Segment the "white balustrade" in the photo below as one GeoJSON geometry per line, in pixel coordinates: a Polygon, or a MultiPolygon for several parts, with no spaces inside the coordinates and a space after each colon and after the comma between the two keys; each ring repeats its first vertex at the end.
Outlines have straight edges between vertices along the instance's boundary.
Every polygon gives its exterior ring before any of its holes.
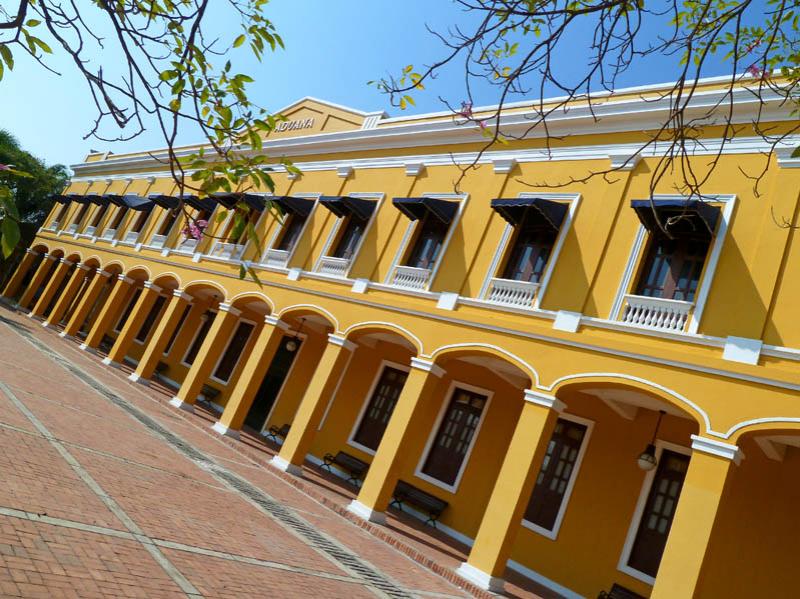
{"type": "Polygon", "coordinates": [[[52,231],[58,230],[59,226],[59,221],[58,219],[54,219],[50,224],[48,228],[50,230],[54,230],[52,231]]]}
{"type": "Polygon", "coordinates": [[[154,248],[163,248],[166,241],[166,235],[154,234],[151,239],[150,246],[154,248]]]}
{"type": "Polygon", "coordinates": [[[223,242],[216,242],[212,248],[210,255],[212,256],[229,260],[239,260],[244,252],[245,246],[244,244],[241,245],[233,243],[223,242]]]}
{"type": "Polygon", "coordinates": [[[116,235],[116,229],[108,229],[104,230],[100,238],[103,240],[110,241],[114,239],[116,235]]]}
{"type": "Polygon", "coordinates": [[[432,270],[428,269],[405,266],[397,266],[395,269],[392,284],[398,287],[412,289],[420,290],[425,288],[430,278],[432,270]]]}
{"type": "Polygon", "coordinates": [[[176,249],[177,252],[184,253],[195,253],[199,240],[189,237],[181,241],[176,249]]]}
{"type": "Polygon", "coordinates": [[[76,224],[71,224],[67,227],[66,231],[67,233],[72,234],[76,232],[77,230],[78,225],[76,224]]]}
{"type": "Polygon", "coordinates": [[[345,277],[347,273],[350,263],[349,259],[327,256],[326,256],[321,259],[318,271],[323,274],[325,274],[340,277],[345,277]]]}
{"type": "Polygon", "coordinates": [[[126,243],[135,244],[139,237],[140,233],[137,231],[130,231],[125,234],[123,241],[126,243]]]}
{"type": "Polygon", "coordinates": [[[497,278],[491,278],[490,285],[486,297],[487,301],[494,303],[524,308],[530,308],[539,287],[538,283],[497,278]]]}
{"type": "Polygon", "coordinates": [[[647,328],[670,331],[684,331],[691,310],[694,305],[692,302],[634,295],[626,295],[621,321],[626,323],[647,328]]]}
{"type": "Polygon", "coordinates": [[[265,252],[262,262],[263,265],[279,268],[283,268],[287,265],[289,257],[289,252],[285,250],[270,249],[265,252]]]}
{"type": "Polygon", "coordinates": [[[96,226],[87,226],[84,230],[83,234],[87,236],[93,236],[96,230],[96,226]]]}

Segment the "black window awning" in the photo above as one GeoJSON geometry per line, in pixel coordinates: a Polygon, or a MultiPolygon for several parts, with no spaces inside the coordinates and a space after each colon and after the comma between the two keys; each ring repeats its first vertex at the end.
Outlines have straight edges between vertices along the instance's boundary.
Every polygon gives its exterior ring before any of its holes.
{"type": "Polygon", "coordinates": [[[87,204],[92,203],[92,196],[90,195],[71,194],[67,194],[68,201],[73,201],[82,204],[87,204]]]}
{"type": "Polygon", "coordinates": [[[53,201],[62,204],[68,204],[72,199],[66,195],[60,194],[50,194],[49,198],[53,201]]]}
{"type": "Polygon", "coordinates": [[[103,205],[107,203],[103,196],[99,194],[87,194],[85,197],[88,201],[96,205],[103,205]]]}
{"type": "Polygon", "coordinates": [[[666,235],[671,237],[692,236],[698,236],[709,237],[713,236],[720,216],[720,208],[702,201],[678,199],[658,199],[656,200],[632,200],[631,205],[643,225],[651,232],[656,235],[665,235],[663,228],[667,231],[666,235]]]}
{"type": "Polygon", "coordinates": [[[347,196],[322,196],[319,200],[321,204],[327,208],[337,216],[341,218],[352,215],[361,220],[368,221],[372,215],[377,205],[377,200],[372,200],[347,196]]]}
{"type": "Polygon", "coordinates": [[[491,200],[491,207],[513,226],[519,226],[527,216],[527,224],[531,224],[530,219],[534,218],[540,225],[550,227],[555,230],[559,230],[568,211],[568,204],[540,198],[499,198],[491,200]]]}
{"type": "Polygon", "coordinates": [[[108,194],[105,196],[110,201],[116,205],[132,209],[138,211],[144,212],[152,210],[154,203],[151,199],[141,197],[136,194],[129,194],[121,195],[108,194]]]}
{"type": "Polygon", "coordinates": [[[411,220],[421,220],[427,213],[431,214],[445,224],[449,225],[453,220],[458,211],[459,202],[427,197],[421,197],[417,198],[393,198],[393,204],[404,214],[411,220]]]}
{"type": "Polygon", "coordinates": [[[148,199],[152,200],[156,205],[162,208],[170,210],[176,208],[179,204],[182,198],[163,194],[149,194],[148,199]]]}
{"type": "Polygon", "coordinates": [[[235,207],[237,203],[244,202],[250,208],[257,211],[263,211],[265,208],[265,198],[261,195],[246,193],[213,193],[210,197],[229,210],[235,207]]]}
{"type": "Polygon", "coordinates": [[[315,202],[313,199],[287,196],[279,196],[275,197],[270,197],[269,201],[280,208],[285,213],[295,214],[302,217],[308,217],[312,210],[315,202]]]}
{"type": "Polygon", "coordinates": [[[213,212],[217,204],[213,199],[207,197],[203,198],[199,198],[193,195],[187,195],[182,198],[185,204],[199,211],[204,211],[213,212]]]}

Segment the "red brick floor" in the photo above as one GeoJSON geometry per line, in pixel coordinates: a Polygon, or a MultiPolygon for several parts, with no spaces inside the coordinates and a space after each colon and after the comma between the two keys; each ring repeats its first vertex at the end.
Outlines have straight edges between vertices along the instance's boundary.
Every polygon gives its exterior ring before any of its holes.
{"type": "MultiPolygon", "coordinates": [[[[386,527],[365,523],[344,510],[355,490],[338,478],[307,464],[302,480],[266,466],[276,449],[258,435],[244,434],[238,442],[210,431],[217,414],[200,408],[193,415],[177,411],[166,403],[173,392],[156,384],[146,388],[126,381],[127,370],[106,368],[96,357],[0,304],[0,472],[5,485],[0,485],[0,596],[118,596],[122,597],[199,596],[339,597],[388,596],[374,582],[330,555],[209,470],[207,462],[199,464],[79,377],[87,375],[214,463],[276,501],[315,530],[365,563],[398,593],[407,596],[461,597],[484,594],[461,582],[452,572],[466,558],[467,548],[406,514],[390,513],[386,527]],[[70,372],[48,350],[82,373],[70,372]]],[[[525,598],[555,596],[530,581],[508,573],[507,596],[525,598]]]]}

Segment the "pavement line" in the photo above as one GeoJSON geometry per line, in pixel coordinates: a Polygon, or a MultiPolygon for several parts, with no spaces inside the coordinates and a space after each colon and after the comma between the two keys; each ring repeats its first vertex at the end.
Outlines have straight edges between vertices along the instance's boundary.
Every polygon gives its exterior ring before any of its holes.
{"type": "MultiPolygon", "coordinates": [[[[156,539],[149,537],[152,543],[162,548],[179,551],[272,569],[292,572],[315,577],[362,585],[367,583],[362,579],[339,575],[252,557],[229,553],[162,539],[156,539]]],[[[21,519],[36,523],[40,523],[127,540],[136,541],[138,536],[129,532],[114,529],[46,515],[8,507],[0,506],[0,516],[21,519]]]]}
{"type": "Polygon", "coordinates": [[[117,394],[79,366],[35,337],[29,330],[0,316],[0,319],[32,345],[82,382],[128,414],[156,436],[161,438],[178,453],[189,459],[236,492],[239,496],[256,507],[292,535],[302,540],[309,547],[347,572],[366,581],[366,588],[381,597],[410,598],[410,592],[386,574],[359,556],[330,535],[322,532],[292,509],[273,498],[258,487],[214,461],[152,417],[117,394]]]}
{"type": "Polygon", "coordinates": [[[104,490],[64,446],[12,391],[6,384],[0,381],[0,389],[28,419],[38,431],[42,434],[73,470],[135,537],[169,576],[188,597],[202,597],[201,593],[185,578],[156,545],[152,542],[114,499],[107,494],[104,490]]]}

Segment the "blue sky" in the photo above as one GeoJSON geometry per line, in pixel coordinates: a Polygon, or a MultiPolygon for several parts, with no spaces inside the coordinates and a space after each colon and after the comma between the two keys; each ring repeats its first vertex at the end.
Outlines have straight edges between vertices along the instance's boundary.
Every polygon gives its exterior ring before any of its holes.
{"type": "MultiPolygon", "coordinates": [[[[266,9],[286,42],[286,50],[266,57],[264,63],[257,63],[241,52],[239,67],[256,79],[252,94],[259,103],[274,111],[306,95],[365,110],[385,110],[391,114],[398,114],[385,97],[366,83],[389,72],[397,73],[404,64],[429,62],[443,55],[442,43],[426,30],[426,25],[441,32],[454,22],[463,23],[471,18],[447,0],[273,0],[266,9]]],[[[164,146],[158,133],[153,129],[130,141],[113,143],[83,138],[91,126],[95,113],[83,81],[64,58],[55,57],[49,63],[64,74],[58,76],[48,73],[31,62],[18,58],[16,69],[0,82],[0,128],[6,128],[19,138],[25,148],[51,163],[60,162],[68,165],[82,160],[90,148],[120,152],[154,148],[164,146]]],[[[463,69],[453,68],[443,74],[422,94],[417,96],[417,105],[408,112],[424,112],[443,109],[439,95],[456,103],[463,98],[463,69]]],[[[662,82],[670,79],[675,72],[674,59],[658,58],[628,72],[621,83],[631,85],[662,82]]],[[[577,48],[573,55],[559,56],[558,66],[566,75],[586,68],[586,60],[577,48]]],[[[229,11],[221,11],[214,22],[222,30],[239,27],[229,11]]],[[[97,51],[97,58],[103,60],[107,74],[120,62],[107,52],[97,51]]],[[[493,103],[494,91],[487,86],[476,91],[480,103],[493,103]]],[[[723,74],[725,66],[717,63],[706,75],[723,74]]],[[[180,140],[189,144],[200,139],[191,131],[180,140]]]]}

